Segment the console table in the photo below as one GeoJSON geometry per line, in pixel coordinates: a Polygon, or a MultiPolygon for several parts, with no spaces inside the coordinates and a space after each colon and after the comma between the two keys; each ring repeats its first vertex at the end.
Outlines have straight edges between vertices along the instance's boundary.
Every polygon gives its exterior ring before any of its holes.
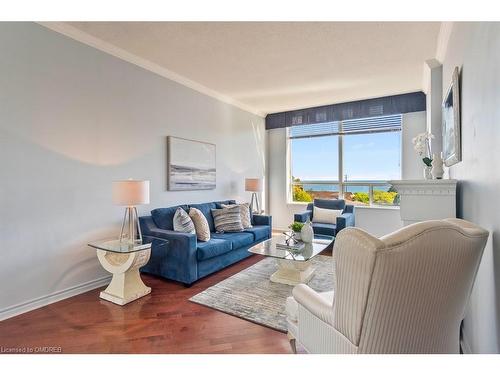
{"type": "Polygon", "coordinates": [[[457,180],[450,180],[440,179],[438,180],[394,180],[389,182],[399,194],[400,198],[400,216],[405,226],[420,221],[452,218],[456,218],[456,194],[457,180]]]}

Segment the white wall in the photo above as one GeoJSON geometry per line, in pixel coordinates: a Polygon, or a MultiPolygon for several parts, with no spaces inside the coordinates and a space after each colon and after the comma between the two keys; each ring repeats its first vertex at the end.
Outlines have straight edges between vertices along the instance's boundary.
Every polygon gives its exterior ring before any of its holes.
{"type": "Polygon", "coordinates": [[[268,201],[269,212],[273,217],[273,229],[285,230],[293,218],[294,213],[302,211],[306,206],[302,204],[292,205],[287,204],[287,161],[286,128],[272,129],[266,131],[267,135],[268,183],[268,190],[269,194],[268,201]]]}
{"type": "Polygon", "coordinates": [[[500,23],[454,23],[443,64],[443,92],[447,90],[451,81],[452,72],[455,66],[461,67],[462,161],[449,169],[450,177],[460,180],[458,212],[460,216],[489,230],[491,234],[485,250],[472,295],[467,315],[464,322],[464,340],[473,353],[500,353],[500,172],[497,162],[500,158],[500,23]]]}
{"type": "Polygon", "coordinates": [[[408,113],[403,115],[401,144],[402,148],[401,164],[401,173],[402,179],[408,180],[415,179],[423,179],[423,167],[424,165],[420,157],[416,154],[412,140],[417,134],[426,132],[426,111],[421,112],[408,113]]]}
{"type": "Polygon", "coordinates": [[[107,274],[98,263],[95,252],[85,245],[90,241],[117,235],[124,209],[111,205],[111,184],[113,180],[130,178],[151,180],[151,205],[138,208],[141,214],[147,214],[151,209],[180,203],[201,202],[232,198],[249,200],[249,195],[244,190],[244,177],[265,176],[265,135],[263,119],[204,95],[32,23],[0,23],[0,185],[0,246],[2,253],[0,268],[0,318],[29,309],[48,301],[102,284],[107,274]],[[166,192],[166,135],[172,135],[215,143],[217,147],[217,189],[209,191],[166,192]]]}
{"type": "MultiPolygon", "coordinates": [[[[273,129],[267,131],[268,143],[267,147],[268,157],[268,166],[269,206],[273,219],[273,225],[275,229],[283,230],[292,222],[294,214],[305,210],[307,204],[287,203],[287,164],[286,129],[273,129]]],[[[402,148],[402,177],[406,179],[419,179],[423,178],[422,165],[413,149],[412,138],[417,134],[426,131],[426,112],[422,111],[403,115],[402,148]]],[[[356,226],[376,235],[380,236],[399,229],[402,225],[398,209],[371,208],[360,208],[356,210],[356,226]]]]}
{"type": "Polygon", "coordinates": [[[356,207],[355,213],[356,227],[360,228],[378,237],[388,234],[402,227],[403,223],[400,217],[400,212],[399,208],[373,207],[361,207],[356,207]]]}
{"type": "Polygon", "coordinates": [[[426,75],[428,80],[426,84],[428,88],[426,99],[427,121],[427,127],[426,131],[432,133],[434,136],[434,140],[432,143],[432,153],[439,154],[442,150],[442,112],[441,108],[442,98],[442,65],[437,59],[432,59],[425,62],[426,75]]]}

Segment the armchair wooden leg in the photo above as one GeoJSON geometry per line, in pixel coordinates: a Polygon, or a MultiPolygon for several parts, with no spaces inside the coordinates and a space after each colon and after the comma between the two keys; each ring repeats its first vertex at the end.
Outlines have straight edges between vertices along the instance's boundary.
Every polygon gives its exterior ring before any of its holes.
{"type": "Polygon", "coordinates": [[[292,351],[295,354],[297,354],[296,345],[296,339],[293,335],[288,332],[287,335],[292,351]]]}

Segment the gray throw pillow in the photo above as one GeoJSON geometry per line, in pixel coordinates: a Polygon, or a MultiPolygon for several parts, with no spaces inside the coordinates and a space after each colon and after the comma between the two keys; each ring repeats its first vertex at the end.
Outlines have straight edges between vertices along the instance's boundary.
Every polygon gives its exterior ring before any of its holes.
{"type": "Polygon", "coordinates": [[[227,208],[235,206],[239,206],[240,208],[240,215],[242,223],[244,229],[252,228],[251,220],[250,205],[249,203],[242,203],[240,204],[231,204],[227,205],[223,204],[220,206],[223,208],[227,208]]]}
{"type": "Polygon", "coordinates": [[[216,230],[218,233],[231,232],[240,232],[244,230],[241,219],[240,210],[240,206],[235,206],[219,209],[213,209],[211,210],[216,230]]]}
{"type": "Polygon", "coordinates": [[[174,215],[173,222],[173,227],[174,231],[189,233],[195,233],[195,228],[194,224],[192,220],[186,211],[180,207],[178,207],[174,215]]]}

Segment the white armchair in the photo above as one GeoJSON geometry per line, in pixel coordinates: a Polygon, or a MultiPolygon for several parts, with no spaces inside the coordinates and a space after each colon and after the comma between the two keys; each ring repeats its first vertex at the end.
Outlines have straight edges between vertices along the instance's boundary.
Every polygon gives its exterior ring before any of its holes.
{"type": "Polygon", "coordinates": [[[463,318],[488,235],[487,231],[467,221],[458,219],[447,219],[422,222],[408,226],[379,239],[357,228],[347,228],[340,232],[336,238],[333,251],[334,269],[334,292],[318,293],[304,284],[297,285],[293,290],[293,297],[288,298],[286,308],[287,312],[288,334],[295,352],[295,339],[310,353],[459,353],[459,326],[463,318]]]}

